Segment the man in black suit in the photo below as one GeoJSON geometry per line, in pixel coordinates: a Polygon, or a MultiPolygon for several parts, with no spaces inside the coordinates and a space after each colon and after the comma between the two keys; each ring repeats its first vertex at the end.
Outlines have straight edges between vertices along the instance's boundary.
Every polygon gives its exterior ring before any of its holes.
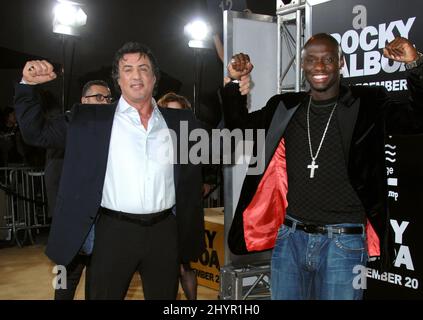
{"type": "Polygon", "coordinates": [[[405,63],[408,70],[409,103],[396,103],[388,97],[384,88],[360,86],[347,87],[340,84],[340,73],[344,62],[340,47],[334,38],[326,34],[317,34],[309,39],[303,48],[302,67],[310,87],[309,93],[288,93],[272,97],[263,109],[249,114],[245,106],[250,84],[249,74],[253,67],[247,55],[239,54],[234,56],[228,70],[231,78],[240,80],[239,85],[233,81],[223,89],[224,119],[228,128],[257,128],[266,130],[265,146],[257,146],[259,160],[263,154],[265,171],[262,175],[250,175],[245,179],[228,238],[230,248],[236,255],[273,248],[271,264],[271,289],[272,299],[361,299],[363,291],[359,281],[354,285],[359,268],[366,265],[367,256],[380,254],[382,266],[386,267],[392,261],[390,241],[391,237],[387,204],[387,196],[384,141],[386,134],[411,134],[423,132],[423,57],[406,38],[396,38],[385,47],[383,52],[386,58],[405,63]],[[370,248],[379,250],[366,251],[366,241],[370,248]]]}
{"type": "Polygon", "coordinates": [[[23,84],[16,85],[15,108],[24,138],[30,143],[46,147],[66,147],[66,153],[53,221],[46,253],[56,264],[67,265],[79,251],[95,221],[95,240],[91,263],[91,282],[90,299],[124,299],[135,270],[141,274],[145,299],[175,299],[177,290],[179,261],[195,260],[204,251],[204,219],[201,194],[201,165],[164,161],[163,156],[171,154],[180,155],[174,146],[179,146],[180,132],[180,122],[184,121],[189,131],[197,128],[198,124],[191,111],[164,109],[158,108],[152,96],[159,79],[159,72],[156,60],[150,49],[138,43],[127,43],[116,53],[113,65],[113,76],[122,93],[120,100],[116,103],[108,105],[74,105],[69,123],[62,119],[47,122],[42,116],[39,104],[34,94],[34,85],[53,80],[56,76],[51,65],[46,60],[27,63],[23,71],[23,84]]]}

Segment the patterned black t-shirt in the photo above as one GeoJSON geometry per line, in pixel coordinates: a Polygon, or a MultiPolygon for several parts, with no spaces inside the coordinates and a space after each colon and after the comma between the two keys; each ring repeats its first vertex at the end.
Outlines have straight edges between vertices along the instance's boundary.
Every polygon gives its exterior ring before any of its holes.
{"type": "MultiPolygon", "coordinates": [[[[365,218],[363,205],[349,182],[337,116],[337,109],[343,106],[337,106],[331,120],[320,151],[315,164],[319,166],[314,172],[314,178],[310,178],[311,171],[308,167],[312,162],[310,154],[307,130],[307,108],[310,100],[307,100],[300,106],[287,128],[285,134],[286,154],[288,178],[288,192],[287,196],[288,202],[287,214],[303,222],[319,224],[354,223],[363,223],[365,218]]],[[[313,155],[315,156],[331,113],[337,99],[332,99],[325,101],[311,101],[310,116],[310,131],[313,155]]]]}

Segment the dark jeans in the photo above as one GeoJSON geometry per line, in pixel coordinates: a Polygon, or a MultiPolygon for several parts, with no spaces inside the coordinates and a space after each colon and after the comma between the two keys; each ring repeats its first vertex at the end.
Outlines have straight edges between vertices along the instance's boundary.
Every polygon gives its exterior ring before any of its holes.
{"type": "Polygon", "coordinates": [[[176,298],[178,286],[179,270],[177,232],[176,219],[174,215],[168,215],[165,219],[150,226],[144,226],[131,221],[117,219],[109,215],[101,214],[96,224],[95,233],[95,240],[91,262],[91,275],[90,295],[91,299],[110,299],[119,300],[124,299],[133,276],[137,270],[140,275],[145,299],[159,299],[172,300],[176,298]]]}
{"type": "Polygon", "coordinates": [[[91,269],[90,266],[90,256],[78,254],[66,268],[67,275],[66,277],[67,285],[67,289],[56,289],[54,299],[57,300],[73,300],[75,295],[76,290],[80,280],[84,267],[86,268],[85,287],[85,299],[88,300],[89,298],[89,285],[91,269]]]}

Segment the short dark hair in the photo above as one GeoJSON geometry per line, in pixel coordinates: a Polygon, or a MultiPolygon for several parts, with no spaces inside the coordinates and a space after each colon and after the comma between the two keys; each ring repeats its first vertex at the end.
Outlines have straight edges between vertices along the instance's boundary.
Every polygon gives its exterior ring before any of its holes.
{"type": "Polygon", "coordinates": [[[88,81],[83,87],[82,92],[82,97],[85,97],[92,86],[96,85],[98,86],[102,86],[107,88],[110,90],[109,86],[108,85],[105,81],[101,80],[90,80],[92,81],[88,81]]]}
{"type": "Polygon", "coordinates": [[[336,47],[338,51],[338,55],[339,59],[342,59],[343,55],[342,49],[340,45],[336,39],[332,36],[326,33],[318,33],[309,38],[305,44],[303,50],[303,52],[302,57],[304,53],[304,52],[313,40],[325,40],[329,42],[335,47],[336,47]]]}
{"type": "MultiPolygon", "coordinates": [[[[160,77],[160,72],[157,60],[149,47],[137,42],[127,42],[116,52],[114,58],[112,68],[112,77],[114,81],[116,87],[120,92],[120,88],[118,84],[119,74],[119,63],[125,54],[134,53],[138,53],[142,56],[147,56],[150,61],[152,66],[152,70],[156,78],[156,81],[154,91],[156,91],[160,77]]],[[[152,93],[155,94],[155,92],[152,93]]]]}
{"type": "Polygon", "coordinates": [[[187,98],[183,96],[177,94],[173,92],[169,92],[160,98],[157,103],[160,107],[162,107],[166,108],[169,102],[176,102],[180,104],[183,110],[184,109],[191,109],[191,105],[187,98]]]}

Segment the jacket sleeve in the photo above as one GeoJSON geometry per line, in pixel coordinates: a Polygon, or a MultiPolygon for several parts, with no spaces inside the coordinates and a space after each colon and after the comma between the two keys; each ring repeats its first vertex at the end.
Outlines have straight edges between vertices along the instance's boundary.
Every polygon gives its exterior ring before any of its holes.
{"type": "Polygon", "coordinates": [[[35,86],[20,84],[15,85],[15,92],[14,103],[16,116],[24,141],[28,144],[35,146],[46,148],[64,148],[66,142],[67,122],[64,114],[52,119],[47,119],[43,113],[40,102],[35,91],[35,86]]]}
{"type": "Polygon", "coordinates": [[[230,83],[221,89],[222,111],[224,123],[224,127],[231,130],[238,128],[243,129],[263,129],[267,130],[269,126],[277,106],[281,98],[280,95],[273,96],[267,103],[265,107],[259,110],[249,113],[247,106],[247,96],[242,96],[239,91],[239,85],[235,83],[230,83]]]}
{"type": "Polygon", "coordinates": [[[394,101],[388,98],[385,90],[378,95],[380,99],[385,100],[387,107],[385,110],[386,128],[387,133],[392,134],[416,134],[423,133],[423,65],[421,65],[411,70],[410,70],[407,78],[408,92],[409,96],[407,101],[394,101]]]}

